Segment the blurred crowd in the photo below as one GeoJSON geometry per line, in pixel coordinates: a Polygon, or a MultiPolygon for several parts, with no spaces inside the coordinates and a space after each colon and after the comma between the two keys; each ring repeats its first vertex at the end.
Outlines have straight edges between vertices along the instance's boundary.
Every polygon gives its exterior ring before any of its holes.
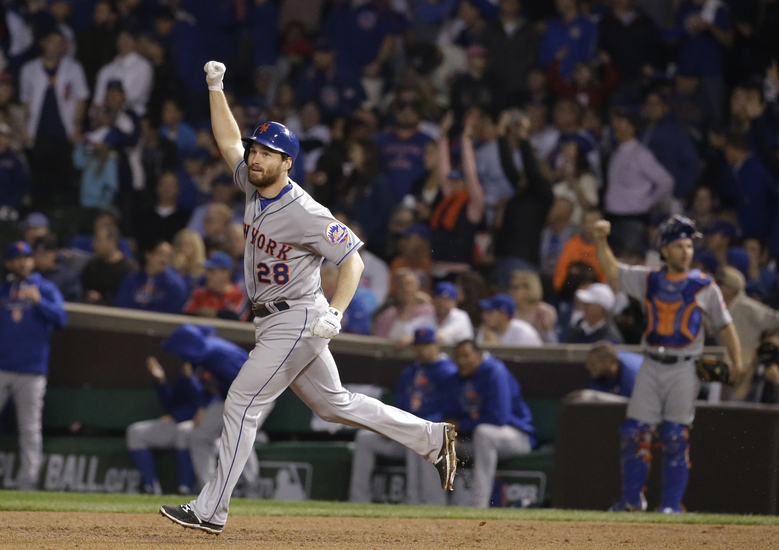
{"type": "MultiPolygon", "coordinates": [[[[779,67],[779,1],[770,0],[227,0],[5,0],[0,33],[0,245],[21,237],[32,246],[37,271],[59,287],[66,300],[247,321],[252,316],[243,285],[243,201],[210,133],[208,93],[202,67],[211,58],[227,63],[225,92],[244,136],[267,119],[282,122],[298,135],[302,149],[290,176],[366,241],[363,283],[344,318],[345,332],[379,335],[407,344],[418,327],[435,327],[440,344],[472,338],[484,344],[529,345],[557,342],[639,343],[642,331],[642,305],[610,290],[595,257],[591,227],[603,216],[612,222],[612,247],[623,262],[658,266],[661,260],[653,245],[657,227],[670,214],[686,213],[703,231],[694,266],[717,277],[728,302],[779,325],[769,306],[779,305],[776,260],[779,255],[779,67]]],[[[324,265],[321,286],[328,297],[334,291],[337,267],[324,265]]]]}

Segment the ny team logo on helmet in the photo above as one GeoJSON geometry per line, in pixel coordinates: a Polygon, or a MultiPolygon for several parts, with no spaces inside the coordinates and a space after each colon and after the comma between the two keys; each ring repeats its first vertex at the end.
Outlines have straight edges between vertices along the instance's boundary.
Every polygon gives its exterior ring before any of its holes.
{"type": "Polygon", "coordinates": [[[689,238],[694,240],[702,237],[701,233],[696,230],[694,221],[686,217],[679,215],[674,215],[661,224],[659,231],[659,236],[657,246],[659,250],[676,240],[689,238]]]}
{"type": "Polygon", "coordinates": [[[292,132],[284,125],[276,122],[267,122],[256,128],[251,136],[242,138],[246,148],[244,156],[244,160],[248,163],[248,155],[252,142],[257,143],[265,146],[275,151],[288,155],[294,162],[299,152],[299,141],[296,135],[292,132]]]}

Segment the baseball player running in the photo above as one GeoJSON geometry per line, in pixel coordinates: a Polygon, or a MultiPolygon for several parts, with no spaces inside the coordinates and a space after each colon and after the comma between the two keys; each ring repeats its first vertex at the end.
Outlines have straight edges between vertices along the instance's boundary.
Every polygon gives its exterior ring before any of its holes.
{"type": "Polygon", "coordinates": [[[357,251],[363,244],[349,228],[336,219],[287,176],[300,149],[297,137],[280,123],[268,122],[257,128],[251,136],[243,139],[221,88],[226,66],[210,60],[204,68],[209,89],[213,133],[224,158],[234,170],[234,181],[247,194],[244,220],[245,254],[245,281],[255,314],[256,344],[227,394],[216,476],[207,483],[196,499],[182,506],[162,506],[160,513],[178,524],[218,535],[227,521],[230,496],[252,448],[259,420],[278,396],[289,386],[322,419],[377,432],[406,446],[436,465],[444,489],[451,490],[456,468],[455,431],[451,424],[430,422],[360,394],[352,394],[343,388],[327,341],[339,334],[341,317],[360,282],[363,264],[357,251]],[[320,290],[319,266],[326,258],[340,267],[337,287],[329,305],[320,290]]]}
{"type": "Polygon", "coordinates": [[[699,383],[696,373],[695,360],[703,353],[704,337],[702,314],[706,314],[719,332],[732,360],[731,372],[736,378],[742,370],[740,344],[735,328],[718,286],[698,270],[690,270],[694,250],[693,239],[699,236],[691,219],[676,215],[661,225],[658,247],[665,265],[655,270],[642,266],[629,266],[618,263],[607,242],[611,227],[609,222],[602,220],[596,223],[594,233],[598,261],[611,285],[644,302],[646,308],[647,326],[643,340],[644,356],[627,409],[627,418],[620,428],[623,487],[622,500],[612,507],[611,511],[644,511],[647,506],[643,491],[651,458],[650,454],[652,431],[656,426],[663,450],[663,471],[661,512],[680,513],[684,511],[681,503],[689,475],[688,439],[699,383]]]}

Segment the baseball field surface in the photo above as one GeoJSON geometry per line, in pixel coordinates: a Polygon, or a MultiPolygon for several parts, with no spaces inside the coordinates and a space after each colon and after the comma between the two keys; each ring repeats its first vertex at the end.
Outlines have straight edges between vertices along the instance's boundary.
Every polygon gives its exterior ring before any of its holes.
{"type": "Polygon", "coordinates": [[[214,547],[279,549],[300,548],[335,549],[427,549],[466,548],[496,550],[503,549],[629,549],[656,550],[701,549],[779,549],[779,517],[689,514],[671,517],[657,514],[616,514],[554,510],[531,510],[447,508],[388,505],[355,505],[337,502],[282,502],[234,499],[231,506],[231,516],[223,534],[216,536],[184,529],[157,515],[159,505],[183,503],[182,498],[174,496],[162,497],[38,492],[32,494],[0,490],[0,516],[2,520],[0,548],[66,548],[95,549],[99,548],[146,549],[214,547]]]}

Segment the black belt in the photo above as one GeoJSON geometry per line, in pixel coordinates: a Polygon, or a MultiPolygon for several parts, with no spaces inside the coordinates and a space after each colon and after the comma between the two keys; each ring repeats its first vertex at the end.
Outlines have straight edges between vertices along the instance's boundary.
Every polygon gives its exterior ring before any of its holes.
{"type": "Polygon", "coordinates": [[[653,353],[648,351],[644,351],[644,356],[662,364],[674,364],[678,362],[685,362],[693,359],[693,356],[683,356],[665,355],[653,353]]]}
{"type": "Polygon", "coordinates": [[[263,318],[275,313],[283,311],[288,310],[290,306],[286,302],[282,301],[281,302],[269,303],[257,305],[252,305],[252,310],[255,316],[258,317],[263,318]]]}

